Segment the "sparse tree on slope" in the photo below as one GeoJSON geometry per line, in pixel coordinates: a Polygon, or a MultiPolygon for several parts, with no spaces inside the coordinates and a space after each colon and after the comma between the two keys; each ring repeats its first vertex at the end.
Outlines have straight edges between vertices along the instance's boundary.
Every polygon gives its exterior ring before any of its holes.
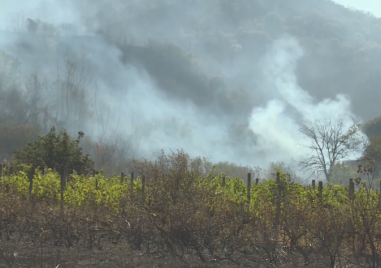
{"type": "Polygon", "coordinates": [[[300,125],[300,132],[309,139],[309,144],[303,145],[312,152],[311,156],[303,160],[298,163],[299,167],[303,170],[312,172],[311,175],[318,175],[323,173],[328,183],[331,182],[333,168],[337,161],[343,160],[351,154],[361,149],[363,142],[362,136],[360,134],[359,125],[354,122],[348,128],[343,118],[338,118],[336,119],[331,119],[326,122],[314,121],[308,121],[300,125]]]}

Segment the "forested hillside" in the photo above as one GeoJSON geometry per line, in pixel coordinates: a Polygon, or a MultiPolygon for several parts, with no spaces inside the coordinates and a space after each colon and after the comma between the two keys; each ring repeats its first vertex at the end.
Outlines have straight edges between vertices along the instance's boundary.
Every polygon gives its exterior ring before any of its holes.
{"type": "MultiPolygon", "coordinates": [[[[249,91],[263,92],[254,82],[260,83],[263,74],[253,70],[274,40],[286,35],[296,38],[304,50],[304,55],[298,63],[296,72],[299,85],[318,99],[333,97],[338,93],[348,94],[352,99],[354,112],[367,120],[379,115],[374,101],[381,94],[378,88],[380,51],[381,31],[381,20],[361,12],[347,9],[330,1],[317,0],[313,1],[238,1],[158,1],[152,6],[143,4],[131,14],[128,3],[119,6],[118,16],[107,17],[106,11],[98,14],[98,19],[107,23],[101,25],[102,31],[115,38],[119,38],[121,25],[125,26],[127,36],[137,37],[137,43],[145,44],[144,40],[151,39],[178,46],[184,53],[191,52],[206,66],[207,71],[220,74],[230,88],[244,88],[249,91]],[[239,77],[231,78],[230,69],[240,67],[247,70],[242,70],[239,77]],[[252,80],[249,88],[247,78],[252,80]],[[170,24],[171,20],[177,23],[170,24]],[[123,14],[128,14],[126,19],[123,14]]],[[[125,52],[127,58],[134,58],[145,66],[150,74],[160,81],[169,79],[173,69],[188,73],[187,77],[175,75],[175,86],[196,87],[186,79],[197,81],[189,69],[184,69],[187,64],[180,60],[182,55],[176,49],[170,48],[165,52],[161,46],[147,45],[147,52],[140,52],[131,47],[130,52],[125,52]],[[154,62],[159,66],[166,66],[168,70],[167,75],[160,73],[154,67],[154,62]],[[172,55],[161,61],[151,53],[172,55]],[[146,62],[148,57],[153,62],[146,62]]],[[[217,83],[208,89],[196,86],[203,93],[216,92],[222,83],[217,83]]],[[[255,103],[259,105],[262,100],[259,95],[255,103]]],[[[162,87],[172,93],[173,89],[167,86],[162,87]]],[[[199,91],[195,91],[195,102],[199,91]]]]}
{"type": "Polygon", "coordinates": [[[98,167],[118,171],[125,163],[125,159],[155,156],[162,149],[183,149],[193,156],[206,156],[213,162],[227,161],[245,165],[266,165],[271,162],[288,161],[299,156],[298,147],[285,145],[281,135],[289,135],[297,142],[293,131],[304,118],[306,109],[324,118],[336,112],[357,116],[364,121],[380,116],[378,101],[380,97],[381,19],[359,11],[351,10],[327,0],[266,0],[244,0],[186,1],[182,0],[134,1],[80,1],[68,0],[66,5],[46,6],[44,11],[26,13],[2,24],[4,29],[0,33],[0,157],[9,159],[16,150],[54,126],[58,129],[65,128],[72,134],[82,131],[86,133],[83,148],[91,154],[98,167]],[[46,14],[63,10],[72,15],[60,20],[46,14]],[[298,109],[307,100],[308,106],[303,111],[298,109]],[[338,93],[346,96],[337,98],[338,93]]]}

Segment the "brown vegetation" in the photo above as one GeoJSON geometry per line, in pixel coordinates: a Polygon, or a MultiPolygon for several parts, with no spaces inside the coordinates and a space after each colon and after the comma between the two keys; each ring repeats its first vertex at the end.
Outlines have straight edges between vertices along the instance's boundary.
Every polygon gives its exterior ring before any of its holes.
{"type": "Polygon", "coordinates": [[[144,187],[138,192],[126,192],[117,210],[96,204],[91,199],[80,206],[65,205],[62,212],[55,200],[24,200],[10,188],[0,187],[0,267],[302,267],[380,267],[381,224],[379,204],[370,191],[358,192],[353,202],[333,187],[329,193],[337,196],[319,198],[313,188],[303,192],[301,185],[289,182],[288,178],[280,176],[278,183],[252,195],[250,208],[245,200],[225,195],[211,173],[201,176],[202,161],[191,159],[182,152],[167,156],[163,154],[156,162],[139,162],[141,170],[147,179],[144,187]]]}

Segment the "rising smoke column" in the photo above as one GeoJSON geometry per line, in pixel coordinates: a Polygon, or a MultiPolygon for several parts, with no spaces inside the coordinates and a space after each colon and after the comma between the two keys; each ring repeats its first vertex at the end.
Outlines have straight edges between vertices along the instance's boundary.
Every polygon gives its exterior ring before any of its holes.
{"type": "MultiPolygon", "coordinates": [[[[298,61],[305,53],[294,38],[283,38],[274,42],[260,63],[243,62],[229,68],[224,65],[222,74],[230,74],[229,78],[239,77],[248,91],[254,83],[245,81],[240,70],[248,68],[252,65],[255,72],[262,71],[263,86],[253,89],[252,97],[259,94],[264,96],[265,104],[257,107],[252,101],[252,114],[247,118],[237,118],[242,115],[234,110],[230,116],[213,114],[208,110],[201,109],[190,100],[185,97],[176,100],[167,97],[147,72],[132,65],[123,65],[120,61],[121,53],[116,46],[97,37],[63,35],[46,38],[42,36],[30,41],[27,36],[7,36],[0,39],[0,48],[4,49],[20,59],[23,69],[35,68],[50,81],[56,76],[57,60],[62,60],[62,53],[69,47],[76,55],[85,55],[96,72],[96,88],[93,84],[89,89],[89,101],[97,104],[98,114],[104,117],[104,124],[108,129],[108,133],[100,132],[97,118],[87,120],[82,126],[86,136],[110,138],[112,133],[118,133],[131,141],[137,151],[136,156],[151,157],[160,149],[170,150],[183,149],[192,156],[205,156],[214,161],[226,161],[246,165],[265,166],[270,162],[282,161],[289,162],[293,159],[297,159],[308,153],[299,145],[302,138],[298,131],[298,123],[306,119],[314,120],[318,119],[323,120],[335,115],[352,116],[349,99],[339,94],[335,99],[328,99],[318,102],[298,85],[295,72],[298,61]],[[97,94],[97,100],[93,102],[95,90],[97,94]],[[247,125],[241,124],[246,121],[247,125]]],[[[70,1],[59,2],[46,0],[44,1],[31,1],[19,11],[34,19],[38,17],[42,20],[54,24],[76,22],[81,30],[94,23],[94,29],[108,22],[109,17],[101,18],[92,18],[98,11],[103,1],[75,1],[75,5],[70,1]],[[81,18],[86,14],[86,26],[80,24],[81,18]],[[77,12],[72,6],[83,7],[77,12]]],[[[115,31],[122,30],[123,26],[117,25],[115,31]]],[[[71,131],[76,134],[78,128],[71,131]]],[[[137,27],[136,32],[142,32],[137,27]]]]}
{"type": "Polygon", "coordinates": [[[353,121],[351,119],[356,117],[351,111],[351,101],[344,95],[338,94],[335,99],[328,99],[318,102],[306,91],[299,86],[295,73],[298,61],[304,54],[303,50],[295,39],[289,37],[276,40],[268,53],[263,59],[263,72],[266,79],[267,93],[270,97],[266,105],[254,108],[249,119],[250,124],[250,128],[258,137],[258,147],[268,153],[265,155],[273,158],[267,158],[268,161],[284,161],[289,164],[293,160],[297,160],[310,154],[301,144],[305,144],[304,137],[298,132],[299,124],[306,120],[313,121],[318,120],[322,122],[338,116],[345,118],[345,127],[350,127],[353,121]]]}

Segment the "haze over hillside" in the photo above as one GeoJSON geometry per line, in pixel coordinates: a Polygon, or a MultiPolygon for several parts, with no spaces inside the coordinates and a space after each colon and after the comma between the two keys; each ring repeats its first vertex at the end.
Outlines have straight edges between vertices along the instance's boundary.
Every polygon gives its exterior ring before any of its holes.
{"type": "Polygon", "coordinates": [[[360,0],[335,0],[333,1],[344,6],[350,8],[363,11],[377,17],[381,17],[381,5],[380,1],[374,0],[368,0],[364,1],[360,0]]]}
{"type": "MultiPolygon", "coordinates": [[[[40,126],[45,133],[52,125],[67,128],[72,134],[81,130],[91,138],[113,141],[117,138],[124,150],[120,153],[128,157],[153,157],[162,149],[183,149],[192,156],[208,157],[213,161],[227,161],[250,166],[266,166],[270,162],[283,161],[292,165],[293,161],[308,153],[300,145],[303,141],[298,131],[298,124],[304,120],[326,119],[339,114],[347,118],[355,117],[365,121],[380,115],[379,102],[380,98],[381,20],[359,11],[351,10],[327,0],[266,0],[216,0],[212,1],[196,0],[115,0],[18,1],[5,0],[0,16],[0,80],[2,124],[14,123],[40,126]],[[31,23],[37,23],[34,30],[31,23]]],[[[8,158],[10,151],[1,155],[8,158]]]]}

